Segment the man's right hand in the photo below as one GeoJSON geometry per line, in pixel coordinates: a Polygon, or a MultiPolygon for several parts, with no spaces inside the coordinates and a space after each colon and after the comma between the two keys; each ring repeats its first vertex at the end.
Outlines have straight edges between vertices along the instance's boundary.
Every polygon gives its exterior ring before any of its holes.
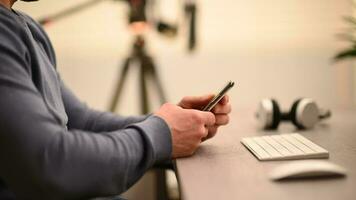
{"type": "Polygon", "coordinates": [[[172,156],[174,158],[190,156],[195,152],[204,137],[205,138],[207,136],[208,132],[207,126],[211,126],[215,124],[215,117],[213,113],[209,112],[205,112],[197,110],[191,109],[184,109],[174,104],[166,103],[154,114],[159,117],[165,120],[171,130],[173,151],[172,156]]]}

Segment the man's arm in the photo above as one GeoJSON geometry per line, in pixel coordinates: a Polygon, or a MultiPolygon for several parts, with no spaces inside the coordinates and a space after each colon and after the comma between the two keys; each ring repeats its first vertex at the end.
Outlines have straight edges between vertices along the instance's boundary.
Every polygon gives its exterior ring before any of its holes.
{"type": "Polygon", "coordinates": [[[21,197],[39,197],[51,199],[78,198],[111,195],[121,193],[131,186],[145,171],[157,161],[169,158],[171,153],[171,141],[168,128],[162,120],[157,117],[152,117],[141,123],[130,126],[124,130],[99,134],[89,134],[83,131],[77,130],[68,131],[59,125],[55,118],[49,114],[39,96],[34,93],[27,93],[20,89],[0,86],[0,93],[4,94],[0,100],[0,119],[1,123],[0,128],[0,175],[8,185],[12,189],[21,197]]]}
{"type": "Polygon", "coordinates": [[[6,183],[9,188],[14,191],[19,199],[64,199],[85,198],[118,194],[126,190],[131,185],[151,166],[158,161],[170,158],[172,145],[169,127],[160,117],[152,116],[139,123],[133,124],[120,131],[101,132],[103,134],[89,134],[93,132],[73,129],[69,131],[50,113],[41,96],[34,85],[30,76],[30,71],[26,69],[28,54],[27,49],[22,45],[22,41],[13,32],[17,30],[10,22],[5,25],[0,22],[0,95],[0,176],[6,183]]]}
{"type": "Polygon", "coordinates": [[[69,88],[68,89],[62,81],[61,86],[62,97],[65,109],[68,116],[68,129],[78,129],[96,132],[108,131],[112,131],[124,128],[130,124],[137,123],[143,121],[149,117],[149,115],[136,116],[126,117],[121,116],[108,112],[102,112],[94,110],[90,108],[85,104],[79,101],[69,88]]]}

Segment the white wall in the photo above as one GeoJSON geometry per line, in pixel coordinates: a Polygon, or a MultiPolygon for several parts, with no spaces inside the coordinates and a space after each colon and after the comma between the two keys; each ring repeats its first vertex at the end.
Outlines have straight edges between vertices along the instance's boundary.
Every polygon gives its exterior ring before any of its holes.
{"type": "MultiPolygon", "coordinates": [[[[155,33],[149,32],[147,36],[150,51],[156,59],[167,92],[171,101],[176,102],[184,95],[193,95],[214,92],[228,80],[235,80],[238,84],[231,92],[233,107],[254,107],[262,97],[277,97],[285,108],[289,108],[293,100],[298,97],[307,96],[315,98],[320,104],[328,106],[349,106],[352,102],[352,94],[356,87],[352,82],[352,65],[346,61],[335,65],[330,58],[345,45],[339,42],[334,35],[343,31],[345,24],[340,17],[351,14],[351,0],[276,0],[272,1],[258,0],[227,0],[221,1],[201,0],[199,9],[200,13],[199,33],[200,45],[198,51],[191,55],[187,54],[184,49],[185,42],[183,38],[173,41],[162,38],[155,33]]],[[[55,23],[46,28],[54,44],[57,54],[59,70],[63,78],[79,97],[95,108],[106,109],[118,74],[119,64],[128,53],[131,40],[130,32],[126,28],[126,7],[122,2],[106,1],[83,12],[55,23]]],[[[36,17],[43,16],[82,1],[62,0],[48,0],[35,3],[18,3],[17,8],[24,10],[36,17]]],[[[128,114],[137,113],[137,100],[135,76],[131,77],[129,87],[124,91],[127,97],[121,105],[121,113],[128,114]]],[[[165,1],[168,7],[176,1],[165,1]]],[[[171,7],[166,13],[176,11],[171,7]]]]}

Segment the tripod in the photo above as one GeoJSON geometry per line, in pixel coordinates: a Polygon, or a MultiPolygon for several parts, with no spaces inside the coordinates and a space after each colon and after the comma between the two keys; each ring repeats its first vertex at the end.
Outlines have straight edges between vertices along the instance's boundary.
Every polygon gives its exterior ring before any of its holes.
{"type": "Polygon", "coordinates": [[[118,83],[115,89],[113,97],[112,97],[109,110],[114,113],[116,110],[121,96],[122,90],[126,82],[130,66],[131,66],[132,62],[138,62],[139,71],[139,84],[140,88],[141,108],[141,114],[146,114],[150,112],[150,104],[149,100],[148,91],[149,81],[151,80],[156,88],[159,96],[160,102],[162,104],[166,102],[166,100],[162,85],[159,79],[153,59],[146,53],[145,48],[145,43],[144,39],[141,35],[137,35],[135,39],[132,52],[130,56],[126,58],[123,64],[121,74],[118,80],[118,83]]]}
{"type": "MultiPolygon", "coordinates": [[[[141,102],[141,114],[146,114],[150,112],[150,105],[148,92],[149,80],[153,83],[158,93],[161,105],[162,104],[167,101],[166,100],[163,88],[161,83],[154,63],[152,58],[146,53],[145,48],[145,43],[144,38],[140,35],[136,36],[131,54],[125,60],[122,66],[122,70],[120,75],[113,95],[111,100],[109,109],[111,112],[115,112],[118,106],[119,101],[121,96],[122,90],[125,85],[128,76],[129,68],[136,62],[136,67],[139,67],[139,86],[141,102]]],[[[172,163],[164,163],[154,166],[155,171],[156,183],[156,200],[164,200],[168,199],[168,194],[166,182],[166,178],[165,169],[173,169],[172,163]]]]}

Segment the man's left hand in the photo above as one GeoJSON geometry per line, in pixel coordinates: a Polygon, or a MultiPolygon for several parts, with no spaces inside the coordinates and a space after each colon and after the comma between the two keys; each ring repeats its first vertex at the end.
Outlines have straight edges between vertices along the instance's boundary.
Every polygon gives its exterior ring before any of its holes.
{"type": "MultiPolygon", "coordinates": [[[[219,127],[223,125],[225,125],[229,123],[229,114],[231,111],[231,105],[229,102],[229,96],[225,95],[220,101],[210,112],[211,112],[215,115],[216,121],[215,125],[207,127],[209,131],[207,137],[203,139],[205,140],[211,138],[215,136],[219,127]]],[[[187,96],[182,99],[177,105],[185,109],[194,109],[201,110],[204,106],[208,104],[211,99],[216,95],[210,94],[209,95],[199,96],[187,96]]]]}

